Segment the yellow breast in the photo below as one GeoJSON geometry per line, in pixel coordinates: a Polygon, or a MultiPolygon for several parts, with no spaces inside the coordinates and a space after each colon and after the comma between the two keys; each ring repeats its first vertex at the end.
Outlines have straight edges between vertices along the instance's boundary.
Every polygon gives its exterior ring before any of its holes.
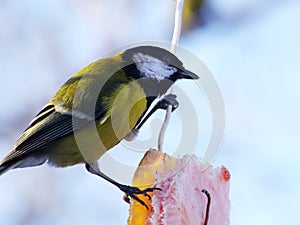
{"type": "Polygon", "coordinates": [[[128,134],[134,127],[137,123],[140,118],[144,113],[147,105],[146,96],[143,90],[139,84],[134,80],[128,84],[121,85],[114,93],[109,99],[106,103],[109,109],[106,115],[100,122],[98,132],[101,139],[104,145],[108,149],[114,146],[128,134]]]}

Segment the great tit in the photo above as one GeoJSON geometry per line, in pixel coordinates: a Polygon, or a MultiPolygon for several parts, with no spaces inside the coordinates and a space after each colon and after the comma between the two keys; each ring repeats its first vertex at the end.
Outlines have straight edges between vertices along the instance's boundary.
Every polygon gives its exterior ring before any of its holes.
{"type": "MultiPolygon", "coordinates": [[[[116,186],[127,195],[145,205],[143,201],[139,199],[137,195],[142,194],[148,196],[148,192],[161,189],[155,187],[142,190],[138,188],[120,184],[101,172],[98,166],[97,161],[105,152],[115,146],[135,129],[140,128],[139,124],[143,123],[142,119],[154,100],[164,95],[174,82],[180,79],[199,79],[197,75],[185,69],[182,62],[173,54],[162,48],[151,46],[141,46],[128,49],[113,56],[95,61],[74,75],[59,89],[55,95],[33,119],[17,141],[12,150],[0,163],[0,175],[11,169],[36,166],[46,163],[52,166],[63,167],[84,163],[88,171],[105,179],[116,186]]],[[[155,109],[164,107],[168,103],[167,99],[162,99],[155,109]]]]}

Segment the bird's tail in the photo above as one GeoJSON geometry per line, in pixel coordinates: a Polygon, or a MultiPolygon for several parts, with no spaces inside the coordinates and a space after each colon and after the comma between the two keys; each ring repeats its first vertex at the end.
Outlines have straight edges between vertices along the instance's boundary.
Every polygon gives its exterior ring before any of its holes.
{"type": "Polygon", "coordinates": [[[0,163],[0,176],[9,170],[12,169],[17,168],[20,163],[20,157],[16,155],[14,151],[10,152],[0,163]]]}
{"type": "Polygon", "coordinates": [[[7,161],[3,160],[0,164],[0,176],[9,170],[15,167],[15,163],[14,163],[7,161]]]}
{"type": "Polygon", "coordinates": [[[15,152],[12,152],[5,158],[0,163],[0,176],[9,170],[17,168],[31,167],[40,165],[46,162],[47,161],[47,157],[46,155],[42,157],[36,157],[27,155],[23,155],[15,156],[15,152]]]}

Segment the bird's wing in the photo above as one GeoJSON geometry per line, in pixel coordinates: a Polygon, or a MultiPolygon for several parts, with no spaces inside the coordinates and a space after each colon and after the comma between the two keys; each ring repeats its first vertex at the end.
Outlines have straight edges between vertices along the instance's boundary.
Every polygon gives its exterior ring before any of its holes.
{"type": "Polygon", "coordinates": [[[93,119],[86,117],[85,119],[83,116],[79,117],[70,113],[62,113],[57,111],[54,105],[48,103],[42,110],[34,119],[15,144],[14,149],[5,159],[5,161],[21,156],[26,155],[36,149],[40,148],[53,141],[70,134],[86,125],[87,124],[103,117],[107,111],[103,108],[97,110],[94,118],[93,119]],[[74,119],[77,121],[74,123],[74,119]]]}
{"type": "Polygon", "coordinates": [[[94,67],[98,67],[96,71],[103,71],[102,67],[106,60],[99,60],[76,74],[67,81],[59,90],[53,98],[32,121],[16,143],[13,149],[21,153],[14,153],[15,154],[27,153],[43,146],[57,139],[73,133],[73,131],[77,130],[89,123],[96,121],[103,121],[108,110],[107,105],[103,102],[113,91],[113,89],[118,88],[122,82],[119,83],[115,82],[113,78],[118,75],[122,75],[118,71],[110,74],[102,73],[92,73],[94,67]],[[109,80],[109,74],[111,77],[109,80]]]}
{"type": "Polygon", "coordinates": [[[3,161],[16,159],[20,156],[25,156],[36,149],[40,149],[44,146],[53,141],[73,133],[75,131],[80,129],[89,123],[99,121],[104,122],[108,108],[103,99],[108,99],[114,88],[118,88],[122,83],[127,82],[125,73],[121,71],[121,64],[116,60],[102,59],[90,64],[72,77],[63,85],[52,99],[33,120],[18,140],[15,145],[12,152],[3,161]],[[108,71],[106,66],[108,63],[108,71]]]}

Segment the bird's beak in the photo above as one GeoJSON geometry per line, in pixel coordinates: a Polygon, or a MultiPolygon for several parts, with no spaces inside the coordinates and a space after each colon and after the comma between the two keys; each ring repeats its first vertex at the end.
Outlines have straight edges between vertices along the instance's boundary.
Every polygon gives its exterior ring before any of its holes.
{"type": "Polygon", "coordinates": [[[185,79],[199,79],[199,76],[192,72],[188,70],[184,69],[180,70],[179,69],[180,78],[185,79]]]}

